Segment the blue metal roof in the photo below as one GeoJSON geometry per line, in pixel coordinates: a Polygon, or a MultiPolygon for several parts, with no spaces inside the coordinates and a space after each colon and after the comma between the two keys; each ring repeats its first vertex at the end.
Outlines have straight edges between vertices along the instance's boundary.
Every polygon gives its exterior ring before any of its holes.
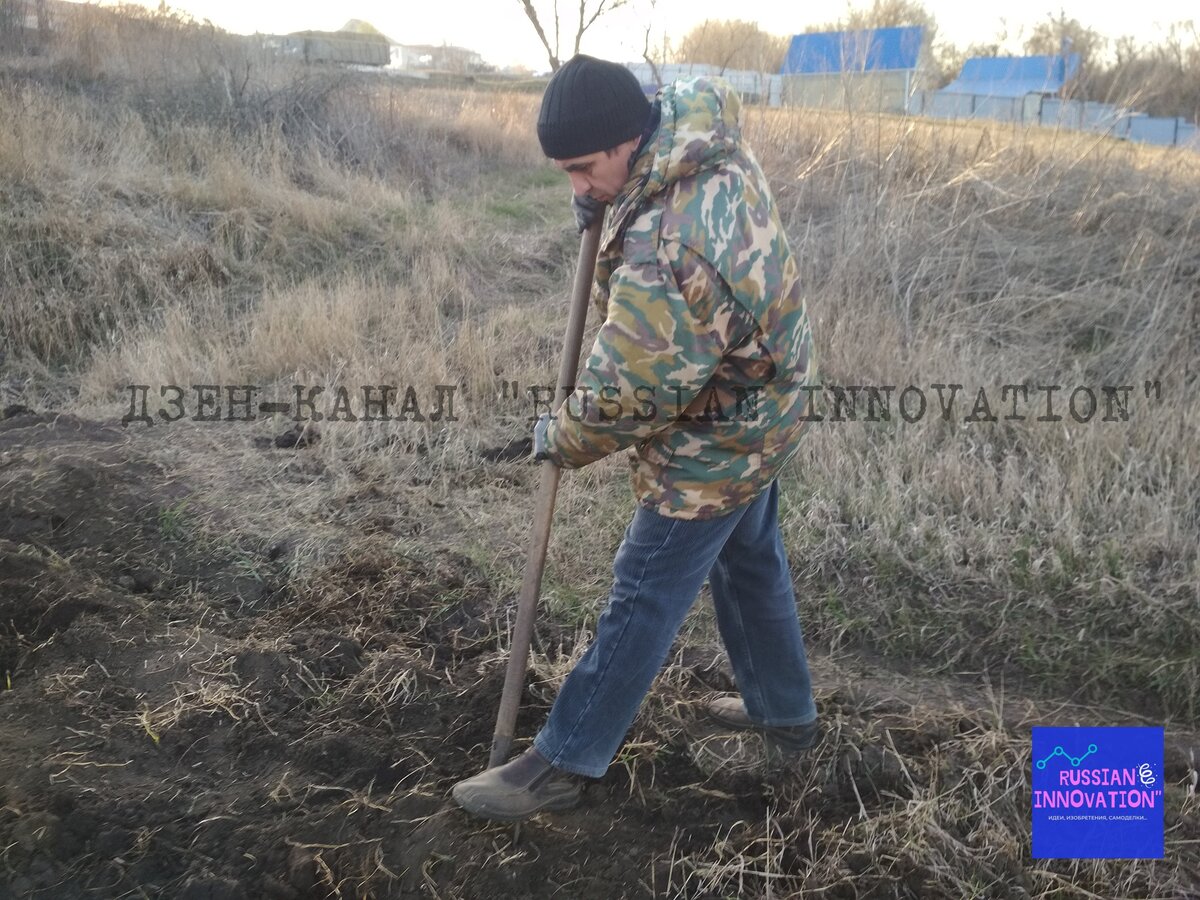
{"type": "Polygon", "coordinates": [[[966,61],[958,78],[939,92],[973,94],[997,97],[1019,97],[1031,93],[1057,93],[1079,70],[1079,54],[1069,54],[1065,56],[991,57],[970,58],[966,61]]]}
{"type": "Polygon", "coordinates": [[[816,74],[907,69],[916,69],[923,38],[923,27],[914,26],[794,35],[780,74],[816,74]]]}

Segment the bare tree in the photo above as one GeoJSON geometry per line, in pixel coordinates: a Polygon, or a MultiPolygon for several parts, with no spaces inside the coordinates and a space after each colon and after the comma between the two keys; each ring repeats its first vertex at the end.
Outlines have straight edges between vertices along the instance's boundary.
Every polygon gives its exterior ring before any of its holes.
{"type": "MultiPolygon", "coordinates": [[[[540,16],[532,0],[519,0],[525,12],[547,53],[552,71],[557,71],[560,66],[561,25],[558,0],[543,5],[553,19],[553,43],[548,37],[540,16]]],[[[573,54],[579,54],[583,36],[602,14],[608,13],[628,4],[632,0],[578,0],[578,15],[573,44],[573,54]]]]}
{"type": "Polygon", "coordinates": [[[681,62],[704,63],[717,66],[722,73],[728,68],[778,72],[787,51],[789,38],[772,35],[761,30],[756,23],[738,20],[722,21],[707,21],[694,28],[682,39],[677,56],[681,62]]]}
{"type": "Polygon", "coordinates": [[[806,26],[805,31],[809,33],[846,30],[861,30],[909,26],[921,26],[924,30],[924,39],[931,44],[936,39],[937,25],[935,16],[918,0],[873,0],[871,5],[849,9],[845,18],[832,23],[806,26]]]}
{"type": "MultiPolygon", "coordinates": [[[[644,60],[650,67],[655,84],[662,85],[662,80],[658,64],[666,62],[670,55],[669,40],[664,31],[662,38],[662,46],[658,48],[651,48],[651,33],[653,26],[652,17],[648,17],[644,32],[644,41],[642,55],[644,60]]],[[[650,0],[650,7],[652,13],[655,9],[657,0],[650,0]]]]}
{"type": "Polygon", "coordinates": [[[1083,85],[1087,97],[1134,108],[1152,115],[1165,117],[1180,116],[1195,121],[1200,120],[1200,32],[1193,21],[1172,23],[1167,35],[1154,45],[1139,44],[1132,36],[1123,36],[1113,42],[1113,57],[1094,59],[1083,85]]]}
{"type": "Polygon", "coordinates": [[[1060,12],[1059,16],[1047,18],[1035,25],[1024,43],[1025,52],[1032,55],[1058,56],[1062,51],[1064,43],[1070,48],[1070,52],[1079,55],[1081,68],[1086,72],[1104,52],[1108,41],[1094,29],[1082,25],[1077,19],[1071,18],[1060,12]]]}

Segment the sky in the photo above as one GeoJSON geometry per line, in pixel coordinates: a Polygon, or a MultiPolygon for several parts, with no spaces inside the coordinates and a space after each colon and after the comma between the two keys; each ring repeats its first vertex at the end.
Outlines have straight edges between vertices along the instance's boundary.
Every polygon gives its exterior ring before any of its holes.
{"type": "MultiPolygon", "coordinates": [[[[352,18],[366,20],[399,44],[452,44],[476,50],[489,63],[501,67],[520,64],[539,72],[549,68],[545,53],[518,0],[347,0],[337,3],[306,0],[178,0],[168,5],[234,33],[283,33],[304,30],[336,30],[352,18]]],[[[976,42],[991,42],[1001,33],[1009,34],[1008,51],[1019,52],[1020,34],[1060,11],[1109,37],[1131,35],[1143,43],[1161,40],[1169,23],[1192,19],[1200,24],[1195,0],[1140,0],[1135,4],[1081,0],[1006,0],[1002,3],[964,2],[960,0],[922,0],[925,7],[937,18],[939,39],[963,47],[976,42]]],[[[692,27],[708,19],[721,20],[735,18],[757,22],[761,29],[780,36],[802,32],[806,25],[837,21],[853,5],[869,5],[869,0],[850,5],[844,0],[809,0],[802,4],[779,0],[654,0],[632,0],[626,7],[601,16],[584,37],[581,51],[619,61],[640,60],[647,27],[651,27],[652,45],[661,45],[663,34],[677,42],[692,27]]],[[[558,0],[564,17],[561,58],[570,57],[575,26],[568,20],[579,9],[574,0],[558,0]]],[[[554,0],[533,0],[538,13],[552,9],[554,0]]],[[[141,5],[156,7],[159,0],[141,0],[141,5]]],[[[554,20],[550,14],[542,18],[544,27],[554,20]]]]}

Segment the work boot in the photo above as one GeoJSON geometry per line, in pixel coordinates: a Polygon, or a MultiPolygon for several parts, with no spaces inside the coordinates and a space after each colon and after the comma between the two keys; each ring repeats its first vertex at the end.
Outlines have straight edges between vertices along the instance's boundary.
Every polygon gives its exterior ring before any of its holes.
{"type": "Polygon", "coordinates": [[[792,726],[766,726],[757,724],[748,717],[742,698],[735,696],[726,696],[714,699],[707,704],[706,711],[709,719],[722,727],[734,730],[755,730],[762,733],[769,750],[784,756],[798,754],[813,747],[820,739],[822,731],[818,722],[792,726]]]}
{"type": "Polygon", "coordinates": [[[555,768],[533,747],[506,764],[492,768],[457,783],[452,790],[452,796],[461,808],[478,817],[503,821],[521,821],[543,811],[569,809],[579,802],[582,789],[582,777],[555,768]]]}

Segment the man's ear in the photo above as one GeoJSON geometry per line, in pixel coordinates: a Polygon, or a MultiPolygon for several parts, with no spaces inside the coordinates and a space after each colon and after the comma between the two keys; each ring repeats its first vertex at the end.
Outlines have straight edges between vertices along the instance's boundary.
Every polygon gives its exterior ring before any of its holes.
{"type": "Polygon", "coordinates": [[[607,156],[611,157],[623,153],[630,155],[635,151],[641,139],[640,136],[631,139],[605,151],[607,156]]]}

